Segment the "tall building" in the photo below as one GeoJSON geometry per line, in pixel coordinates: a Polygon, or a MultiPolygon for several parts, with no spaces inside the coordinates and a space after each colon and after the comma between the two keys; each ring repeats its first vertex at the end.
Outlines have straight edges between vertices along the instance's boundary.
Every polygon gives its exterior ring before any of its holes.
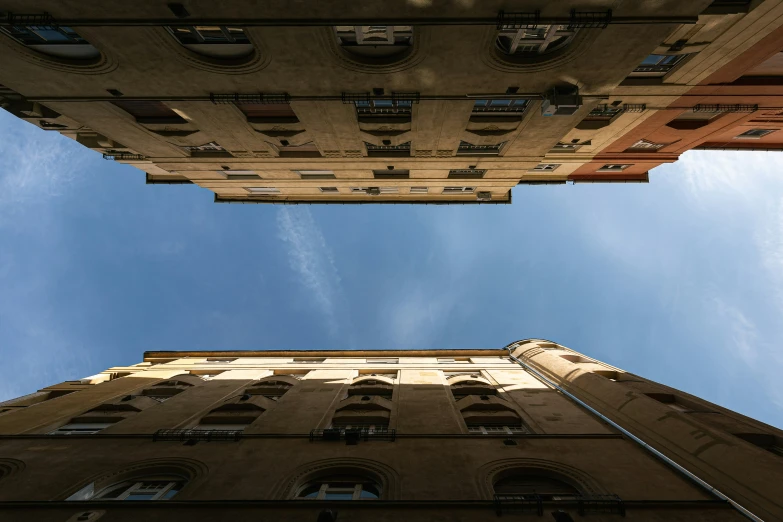
{"type": "Polygon", "coordinates": [[[391,2],[224,2],[151,0],[132,3],[71,0],[1,0],[0,9],[0,102],[7,111],[45,130],[59,132],[113,160],[143,169],[148,183],[195,184],[213,191],[217,203],[510,203],[514,186],[574,182],[646,182],[649,170],[693,148],[781,149],[783,10],[780,0],[706,0],[480,1],[414,0],[391,2]]]}
{"type": "Polygon", "coordinates": [[[701,521],[782,520],[783,432],[777,429],[682,392],[613,367],[547,340],[522,340],[501,349],[393,351],[328,351],[146,352],[142,364],[111,368],[97,375],[51,386],[33,394],[0,404],[0,521],[247,521],[270,520],[315,521],[492,521],[499,516],[513,520],[596,521],[701,521]]]}

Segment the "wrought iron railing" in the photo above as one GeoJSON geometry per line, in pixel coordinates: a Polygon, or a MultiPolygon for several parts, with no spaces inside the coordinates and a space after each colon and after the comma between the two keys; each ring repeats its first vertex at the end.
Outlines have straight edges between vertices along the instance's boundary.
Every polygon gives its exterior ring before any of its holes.
{"type": "Polygon", "coordinates": [[[160,429],[153,434],[153,441],[179,441],[183,442],[188,441],[237,441],[241,438],[242,430],[208,430],[186,429],[160,429]]]}

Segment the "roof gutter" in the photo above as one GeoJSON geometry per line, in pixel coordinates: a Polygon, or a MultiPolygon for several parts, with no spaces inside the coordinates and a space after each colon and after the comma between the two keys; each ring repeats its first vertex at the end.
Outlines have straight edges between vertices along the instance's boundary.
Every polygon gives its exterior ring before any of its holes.
{"type": "Polygon", "coordinates": [[[526,342],[533,341],[531,338],[514,342],[505,347],[510,358],[526,370],[534,375],[546,384],[555,389],[574,402],[617,430],[657,458],[703,489],[720,499],[726,501],[747,518],[756,522],[765,522],[761,518],[755,515],[750,511],[715,488],[705,481],[645,442],[624,428],[584,402],[554,382],[537,370],[514,356],[512,349],[526,342]]]}

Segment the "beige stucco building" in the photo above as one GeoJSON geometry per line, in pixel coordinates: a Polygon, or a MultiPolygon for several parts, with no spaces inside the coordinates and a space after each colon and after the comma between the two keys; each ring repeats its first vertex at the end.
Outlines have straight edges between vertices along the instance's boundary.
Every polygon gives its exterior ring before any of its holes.
{"type": "MultiPolygon", "coordinates": [[[[514,186],[568,182],[644,182],[653,166],[675,160],[685,143],[647,143],[637,135],[654,116],[676,118],[678,112],[664,111],[698,86],[725,79],[724,69],[765,61],[783,48],[781,0],[703,0],[479,1],[414,0],[386,2],[227,2],[146,0],[132,3],[67,0],[0,0],[0,102],[7,111],[41,128],[59,132],[112,159],[145,170],[148,183],[194,183],[215,192],[215,201],[234,203],[509,203],[514,186]],[[631,133],[635,139],[629,146],[622,139],[631,133]]],[[[777,68],[761,67],[767,93],[781,91],[769,77],[777,68]]],[[[752,103],[732,94],[733,103],[752,103]]],[[[755,86],[745,94],[759,95],[755,86]]]]}
{"type": "Polygon", "coordinates": [[[393,351],[316,351],[146,352],[142,363],[51,386],[36,393],[0,404],[0,521],[255,521],[259,520],[330,521],[400,520],[491,521],[500,516],[517,520],[742,521],[750,510],[758,520],[781,520],[782,440],[779,430],[684,393],[615,368],[547,340],[523,340],[501,349],[393,351]]]}

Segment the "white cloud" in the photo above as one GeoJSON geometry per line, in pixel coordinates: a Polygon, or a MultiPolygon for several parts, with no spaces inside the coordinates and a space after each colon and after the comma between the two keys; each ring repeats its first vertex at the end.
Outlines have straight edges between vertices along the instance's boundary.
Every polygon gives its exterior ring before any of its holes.
{"type": "Polygon", "coordinates": [[[332,335],[336,336],[339,329],[337,307],[342,294],[340,275],[334,261],[333,255],[319,227],[306,207],[289,208],[285,207],[278,210],[277,219],[279,236],[288,246],[289,265],[293,271],[297,273],[301,283],[310,294],[319,311],[323,314],[332,335]]]}
{"type": "Polygon", "coordinates": [[[68,139],[54,133],[48,134],[30,125],[6,122],[5,119],[14,117],[0,110],[0,155],[3,159],[3,167],[0,171],[0,227],[9,224],[33,204],[64,195],[71,184],[79,178],[84,170],[84,156],[78,145],[70,143],[68,139]]]}

